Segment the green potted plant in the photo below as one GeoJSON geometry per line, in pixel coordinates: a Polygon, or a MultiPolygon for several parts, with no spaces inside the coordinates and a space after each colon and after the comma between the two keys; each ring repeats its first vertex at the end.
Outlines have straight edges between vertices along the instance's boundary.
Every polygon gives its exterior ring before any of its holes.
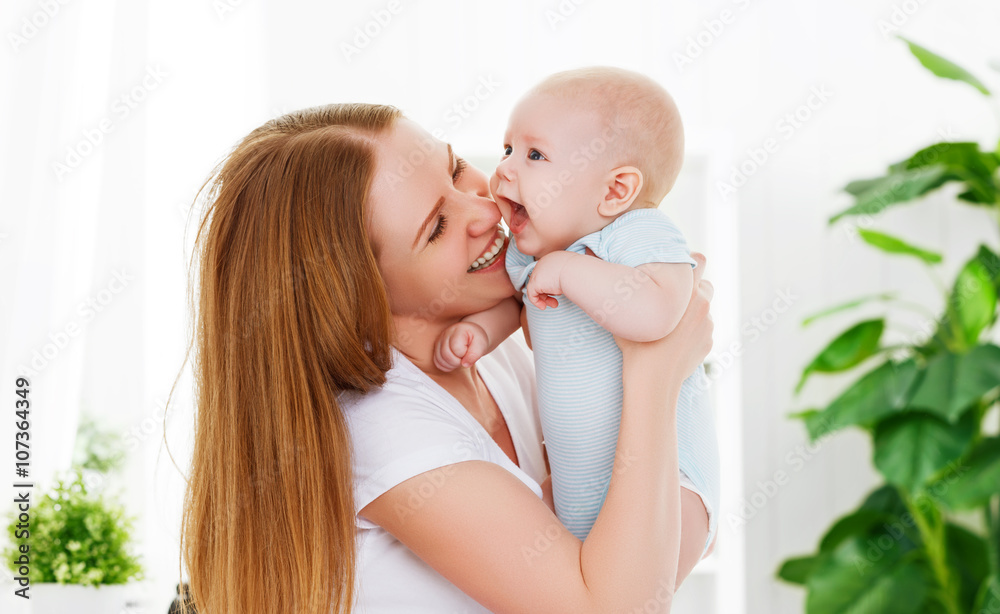
{"type": "Polygon", "coordinates": [[[75,458],[79,459],[67,478],[60,479],[37,500],[32,501],[27,535],[15,513],[7,527],[10,545],[2,554],[16,577],[24,572],[17,563],[23,552],[20,547],[26,544],[30,602],[34,614],[103,614],[120,612],[125,604],[127,584],[142,578],[143,570],[138,558],[130,552],[133,527],[123,508],[93,486],[104,482],[96,470],[113,471],[122,459],[113,441],[85,417],[78,432],[75,458]]]}
{"type": "MultiPolygon", "coordinates": [[[[943,314],[898,299],[892,294],[864,297],[826,310],[803,323],[870,303],[916,309],[927,317],[927,325],[900,344],[884,341],[887,316],[864,319],[839,334],[805,368],[797,390],[815,373],[865,372],[825,407],[796,412],[791,416],[803,421],[812,441],[847,427],[863,428],[872,438],[873,462],[886,483],[869,493],[857,509],[835,521],[822,538],[815,553],[785,560],[778,571],[778,578],[806,588],[806,614],[915,612],[957,614],[1000,612],[1000,438],[986,426],[996,408],[1000,381],[1000,347],[989,341],[996,322],[1000,272],[1000,258],[995,247],[970,245],[973,251],[950,288],[943,288],[943,314]]],[[[939,142],[889,167],[886,175],[849,183],[844,189],[856,199],[853,206],[829,219],[831,224],[845,218],[876,215],[888,207],[911,201],[944,185],[958,185],[957,201],[982,210],[986,223],[997,224],[1000,207],[1000,144],[991,152],[972,142],[939,142]]],[[[867,244],[895,257],[909,257],[931,270],[944,260],[942,255],[880,231],[859,228],[858,236],[867,244]]],[[[967,70],[907,40],[911,53],[936,76],[966,83],[988,97],[991,91],[967,70]]]]}

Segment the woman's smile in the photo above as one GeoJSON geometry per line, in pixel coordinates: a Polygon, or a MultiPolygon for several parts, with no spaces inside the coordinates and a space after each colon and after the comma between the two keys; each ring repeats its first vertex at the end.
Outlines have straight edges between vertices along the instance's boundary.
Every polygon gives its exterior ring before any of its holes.
{"type": "Polygon", "coordinates": [[[488,246],[473,263],[470,267],[467,272],[472,273],[485,272],[494,270],[498,264],[503,267],[508,240],[499,224],[492,241],[488,246]]]}

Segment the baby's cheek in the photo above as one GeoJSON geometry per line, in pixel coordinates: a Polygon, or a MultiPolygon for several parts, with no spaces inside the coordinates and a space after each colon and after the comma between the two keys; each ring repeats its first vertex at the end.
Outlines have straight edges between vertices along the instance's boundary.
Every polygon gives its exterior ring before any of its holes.
{"type": "Polygon", "coordinates": [[[495,171],[490,177],[489,183],[491,194],[496,201],[496,196],[497,188],[499,184],[499,178],[495,171]]]}

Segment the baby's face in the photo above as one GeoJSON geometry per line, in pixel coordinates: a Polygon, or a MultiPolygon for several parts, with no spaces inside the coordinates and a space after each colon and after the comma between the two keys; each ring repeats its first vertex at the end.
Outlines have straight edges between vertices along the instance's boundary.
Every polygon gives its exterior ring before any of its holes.
{"type": "Polygon", "coordinates": [[[612,167],[605,153],[611,148],[611,140],[623,136],[604,125],[597,113],[572,107],[558,98],[547,95],[532,95],[520,102],[512,113],[504,139],[504,155],[491,180],[491,190],[505,220],[523,253],[539,258],[550,252],[565,249],[579,238],[603,227],[609,221],[598,214],[598,204],[607,192],[607,183],[612,167]]]}

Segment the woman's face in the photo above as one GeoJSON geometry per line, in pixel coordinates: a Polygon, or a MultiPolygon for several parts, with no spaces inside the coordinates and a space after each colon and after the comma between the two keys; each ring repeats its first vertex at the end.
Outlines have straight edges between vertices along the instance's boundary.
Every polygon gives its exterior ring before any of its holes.
{"type": "Polygon", "coordinates": [[[515,293],[505,269],[507,240],[500,225],[500,212],[491,197],[486,176],[453,153],[450,146],[432,136],[411,120],[401,118],[384,134],[377,138],[377,169],[370,196],[370,234],[378,255],[379,268],[386,284],[392,313],[429,321],[455,319],[486,309],[515,293]]]}

